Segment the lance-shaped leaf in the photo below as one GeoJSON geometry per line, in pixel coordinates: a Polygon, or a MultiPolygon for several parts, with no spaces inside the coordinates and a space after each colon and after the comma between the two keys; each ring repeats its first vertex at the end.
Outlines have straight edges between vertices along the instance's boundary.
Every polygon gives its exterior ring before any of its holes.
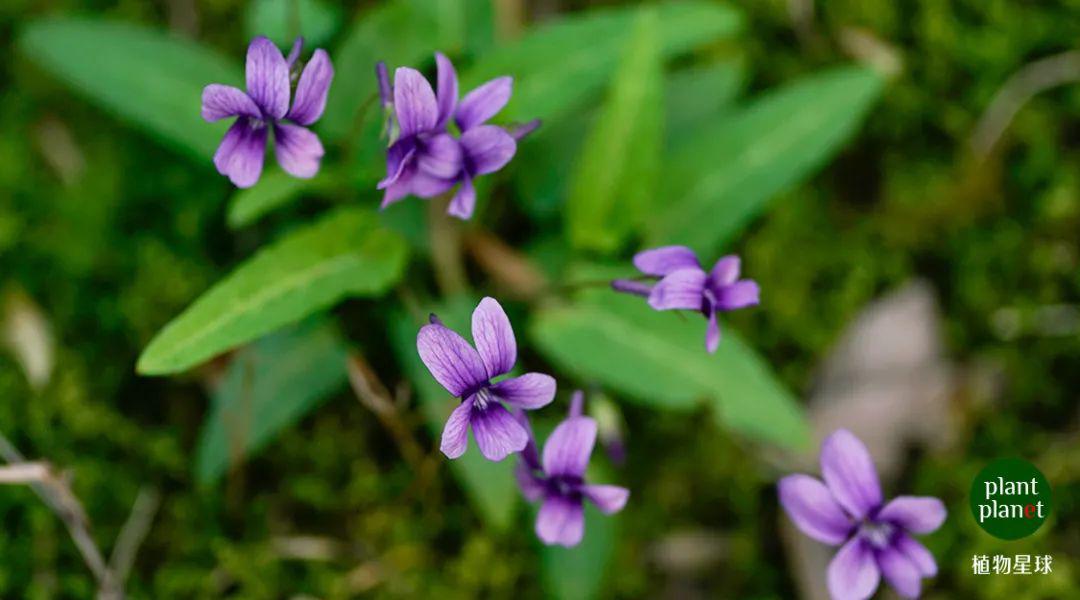
{"type": "Polygon", "coordinates": [[[729,328],[724,328],[719,348],[715,354],[708,354],[704,347],[705,321],[697,316],[654,311],[641,298],[621,295],[606,290],[585,294],[577,304],[544,309],[533,319],[532,338],[545,356],[580,379],[600,382],[645,405],[666,409],[690,409],[703,400],[712,406],[720,422],[750,437],[788,446],[798,446],[807,440],[807,423],[795,399],[772,373],[764,361],[729,328]]]}
{"type": "Polygon", "coordinates": [[[349,208],[335,211],[315,223],[297,229],[241,265],[197,300],[153,339],[139,359],[137,369],[140,373],[150,375],[180,372],[228,350],[331,306],[347,296],[378,296],[399,279],[406,261],[407,245],[398,234],[377,227],[377,217],[368,210],[349,208]]]}
{"type": "Polygon", "coordinates": [[[637,18],[609,92],[598,118],[585,141],[571,181],[568,201],[567,227],[570,240],[576,248],[604,252],[615,251],[644,219],[653,196],[661,152],[663,115],[662,98],[663,79],[657,13],[651,9],[643,9],[637,18]]]}
{"type": "MultiPolygon", "coordinates": [[[[495,50],[483,57],[464,76],[462,89],[471,89],[486,80],[503,75],[514,76],[514,93],[509,105],[499,116],[506,120],[540,118],[550,123],[556,121],[600,92],[615,69],[634,27],[638,12],[636,7],[598,10],[571,16],[539,28],[511,44],[495,50]]],[[[734,35],[742,27],[741,15],[725,5],[699,1],[662,3],[656,7],[661,51],[665,57],[676,56],[707,42],[734,35]]]]}
{"type": "Polygon", "coordinates": [[[665,170],[663,187],[671,203],[652,221],[648,237],[650,247],[673,243],[688,245],[705,254],[713,253],[763,210],[771,198],[803,180],[824,164],[855,131],[883,88],[883,78],[874,71],[861,67],[842,67],[811,76],[768,93],[734,114],[721,116],[717,121],[702,126],[697,135],[675,149],[665,170]]]}
{"type": "Polygon", "coordinates": [[[695,138],[704,123],[718,122],[724,115],[730,115],[743,88],[745,76],[743,64],[735,59],[721,62],[696,66],[669,74],[666,80],[664,99],[666,116],[664,126],[665,148],[676,148],[688,139],[695,138]]]}
{"type": "Polygon", "coordinates": [[[227,222],[230,228],[239,229],[257,221],[267,214],[295,201],[305,192],[331,180],[333,176],[324,171],[312,179],[303,179],[294,177],[277,168],[272,168],[262,176],[258,182],[252,187],[238,190],[231,196],[227,211],[227,222]]]}
{"type": "Polygon", "coordinates": [[[196,455],[196,478],[202,484],[210,484],[222,475],[230,465],[258,452],[280,432],[297,422],[342,386],[346,380],[345,360],[347,352],[344,342],[332,326],[322,321],[311,321],[267,336],[240,350],[230,363],[223,379],[213,396],[212,407],[201,432],[196,455]]]}
{"type": "Polygon", "coordinates": [[[79,18],[57,18],[34,21],[24,29],[18,43],[22,52],[88,100],[194,158],[207,163],[221,140],[229,122],[207,123],[200,117],[201,96],[204,86],[213,82],[242,86],[243,76],[239,64],[193,42],[172,36],[164,32],[131,24],[79,18]]]}
{"type": "MultiPolygon", "coordinates": [[[[469,448],[460,458],[449,460],[439,454],[439,460],[447,460],[450,469],[483,520],[494,529],[502,531],[508,528],[513,518],[519,495],[513,473],[514,457],[498,462],[490,461],[482,457],[470,433],[469,448]]],[[[393,319],[393,345],[399,364],[414,386],[426,424],[434,440],[438,443],[447,419],[458,403],[431,375],[420,359],[416,347],[416,335],[423,324],[399,312],[393,319]]],[[[468,332],[471,312],[477,301],[464,298],[456,298],[442,306],[431,308],[448,327],[460,332],[468,332]]]]}

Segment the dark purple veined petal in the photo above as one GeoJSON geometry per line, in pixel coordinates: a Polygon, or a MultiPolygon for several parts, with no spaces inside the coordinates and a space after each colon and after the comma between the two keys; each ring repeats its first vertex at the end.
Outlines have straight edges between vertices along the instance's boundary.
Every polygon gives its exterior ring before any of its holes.
{"type": "Polygon", "coordinates": [[[396,184],[413,162],[417,150],[415,137],[409,137],[400,139],[390,146],[387,151],[387,176],[377,184],[377,189],[385,189],[396,184]]]}
{"type": "Polygon", "coordinates": [[[297,36],[286,58],[286,62],[290,70],[299,57],[299,56],[302,51],[304,43],[304,38],[301,36],[297,36]]]}
{"type": "Polygon", "coordinates": [[[647,275],[662,277],[676,270],[688,268],[701,268],[697,258],[690,248],[683,246],[666,246],[643,251],[636,254],[633,259],[633,264],[638,270],[647,275]]]}
{"type": "Polygon", "coordinates": [[[436,53],[437,77],[437,92],[438,116],[435,129],[443,130],[452,116],[456,107],[458,96],[458,79],[452,62],[442,53],[436,53]]]}
{"type": "Polygon", "coordinates": [[[546,544],[551,545],[555,544],[570,547],[575,546],[582,540],[584,533],[584,515],[582,503],[557,494],[546,497],[538,513],[535,529],[538,537],[546,544]]]}
{"type": "Polygon", "coordinates": [[[234,116],[243,116],[256,119],[261,118],[261,113],[259,108],[255,103],[245,92],[234,87],[218,84],[210,84],[205,87],[202,94],[202,101],[201,114],[204,120],[211,122],[234,116]]]}
{"type": "Polygon", "coordinates": [[[543,462],[544,472],[549,476],[567,475],[581,478],[586,470],[595,441],[597,432],[596,422],[591,417],[583,417],[568,418],[558,425],[546,441],[543,452],[543,462]]]}
{"type": "Polygon", "coordinates": [[[905,555],[917,568],[922,577],[932,577],[937,574],[938,568],[935,560],[933,556],[927,548],[906,533],[899,532],[893,543],[894,547],[905,555]]]}
{"type": "Polygon", "coordinates": [[[824,481],[839,504],[855,519],[862,519],[880,507],[882,502],[882,494],[876,468],[866,447],[851,431],[839,429],[826,438],[822,445],[820,460],[824,481]]]}
{"type": "Polygon", "coordinates": [[[438,134],[427,139],[423,143],[421,151],[417,153],[417,165],[419,169],[434,177],[444,179],[456,179],[463,167],[463,154],[461,144],[449,134],[438,134]]]}
{"type": "Polygon", "coordinates": [[[298,81],[292,106],[287,115],[288,118],[301,125],[310,125],[320,118],[325,108],[329,89],[334,76],[334,70],[329,57],[325,50],[317,49],[305,66],[298,81]]]}
{"type": "Polygon", "coordinates": [[[526,431],[502,405],[497,402],[489,402],[485,408],[481,409],[474,407],[470,416],[471,426],[478,446],[482,455],[490,461],[500,461],[513,453],[519,452],[524,449],[528,442],[528,435],[526,431]]]}
{"type": "Polygon", "coordinates": [[[613,514],[623,509],[628,499],[630,494],[629,490],[623,487],[612,485],[586,485],[581,488],[582,495],[595,505],[599,510],[605,514],[613,514]]]}
{"type": "Polygon", "coordinates": [[[948,512],[942,501],[937,498],[932,497],[898,496],[886,504],[876,515],[875,520],[890,522],[912,533],[925,534],[937,530],[944,522],[948,512]]]}
{"type": "Polygon", "coordinates": [[[485,297],[478,304],[472,313],[471,324],[474,343],[490,378],[507,373],[512,369],[516,361],[517,349],[515,336],[509,320],[501,305],[494,298],[485,297]]]}
{"type": "Polygon", "coordinates": [[[284,117],[289,107],[290,83],[288,66],[280,50],[267,37],[259,36],[252,40],[249,46],[246,59],[246,81],[247,93],[260,108],[264,114],[275,119],[284,117]]]}
{"type": "Polygon", "coordinates": [[[383,198],[380,205],[380,211],[410,195],[411,191],[411,181],[413,174],[406,172],[394,183],[385,188],[383,198]]]}
{"type": "Polygon", "coordinates": [[[267,133],[267,128],[261,123],[241,116],[228,130],[214,157],[214,163],[220,174],[228,176],[234,185],[241,188],[251,187],[259,180],[263,166],[267,133]]]}
{"type": "Polygon", "coordinates": [[[455,459],[464,454],[468,445],[468,431],[470,423],[470,417],[473,404],[471,400],[466,400],[453,410],[446,423],[441,438],[440,449],[449,459],[455,459]]]}
{"type": "Polygon", "coordinates": [[[536,475],[526,462],[522,460],[515,465],[514,474],[523,496],[530,502],[534,502],[540,500],[544,495],[545,488],[543,483],[536,475]]]}
{"type": "Polygon", "coordinates": [[[487,376],[479,355],[459,334],[440,324],[428,324],[421,328],[417,337],[417,350],[422,360],[435,379],[454,396],[458,397],[479,387],[487,382],[487,376]]]}
{"type": "Polygon", "coordinates": [[[521,452],[520,456],[529,471],[542,470],[539,453],[535,440],[529,419],[525,411],[519,408],[512,408],[511,413],[526,432],[528,439],[526,446],[521,452]]]}
{"type": "Polygon", "coordinates": [[[432,130],[437,122],[438,110],[436,99],[430,84],[419,71],[406,67],[400,67],[396,69],[393,87],[394,97],[394,107],[400,129],[400,136],[405,137],[432,130]]]}
{"type": "Polygon", "coordinates": [[[513,80],[507,76],[494,79],[483,84],[470,92],[462,99],[457,108],[454,118],[460,130],[464,132],[484,123],[502,109],[507,103],[511,97],[513,80]]]}
{"type": "Polygon", "coordinates": [[[799,530],[815,540],[832,545],[840,545],[847,539],[853,528],[853,524],[833,498],[831,493],[822,481],[807,475],[796,474],[784,477],[778,484],[779,500],[789,517],[799,530]]]}
{"type": "Polygon", "coordinates": [[[716,292],[716,307],[720,310],[728,311],[755,305],[759,304],[759,298],[760,292],[758,284],[752,280],[741,280],[721,288],[716,292]]]}
{"type": "Polygon", "coordinates": [[[323,147],[317,135],[305,127],[279,122],[274,125],[275,151],[278,162],[287,173],[299,178],[311,178],[317,174],[324,151],[323,147]]]}
{"type": "Polygon", "coordinates": [[[703,300],[707,275],[700,268],[692,267],[670,272],[654,286],[649,296],[648,302],[651,307],[657,310],[667,310],[680,309],[697,310],[701,309],[703,300]]]}
{"type": "Polygon", "coordinates": [[[880,572],[869,544],[860,538],[856,537],[841,547],[830,563],[827,572],[827,584],[833,600],[865,600],[873,594],[880,582],[880,572]]]}
{"type": "Polygon", "coordinates": [[[918,568],[905,554],[893,547],[886,547],[877,553],[877,564],[886,580],[900,596],[907,598],[917,598],[921,591],[921,576],[918,568]]]}
{"type": "Polygon", "coordinates": [[[511,160],[516,152],[516,140],[501,127],[490,125],[481,125],[465,131],[461,136],[461,143],[469,164],[471,175],[482,175],[492,173],[499,170],[511,160]]]}
{"type": "Polygon", "coordinates": [[[474,211],[476,202],[476,191],[471,177],[466,174],[461,177],[461,184],[454,196],[448,207],[447,214],[463,220],[469,219],[472,215],[474,211]]]}
{"type": "Polygon", "coordinates": [[[527,373],[520,376],[503,380],[491,386],[491,391],[506,403],[516,407],[530,410],[540,408],[553,401],[556,391],[556,380],[549,375],[540,373],[527,373]]]}
{"type": "Polygon", "coordinates": [[[719,346],[721,338],[721,333],[716,312],[714,310],[709,312],[706,331],[705,346],[708,353],[715,353],[719,346]]]}
{"type": "Polygon", "coordinates": [[[450,190],[456,184],[455,180],[438,178],[417,169],[409,180],[409,193],[420,198],[431,198],[442,194],[450,190]]]}
{"type": "Polygon", "coordinates": [[[738,280],[740,272],[740,258],[734,255],[728,255],[720,258],[715,264],[713,268],[710,272],[710,283],[717,289],[724,286],[730,285],[738,280]]]}

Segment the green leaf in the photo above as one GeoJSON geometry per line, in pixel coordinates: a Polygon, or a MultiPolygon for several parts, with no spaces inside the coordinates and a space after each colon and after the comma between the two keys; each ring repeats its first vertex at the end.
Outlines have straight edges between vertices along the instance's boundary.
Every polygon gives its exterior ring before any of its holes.
{"type": "Polygon", "coordinates": [[[325,42],[335,33],[340,22],[340,8],[335,5],[329,5],[319,0],[255,0],[249,4],[245,17],[245,27],[248,39],[258,35],[266,36],[280,46],[286,48],[291,47],[296,36],[302,36],[305,41],[305,52],[309,52],[325,42]]]}
{"type": "Polygon", "coordinates": [[[18,44],[24,54],[90,101],[199,161],[208,161],[223,137],[228,122],[208,123],[200,117],[202,88],[211,83],[242,85],[243,79],[239,64],[193,42],[171,36],[161,31],[123,23],[77,18],[59,18],[34,21],[23,30],[18,44]]]}
{"type": "MultiPolygon", "coordinates": [[[[230,228],[239,229],[255,222],[267,214],[298,199],[303,192],[317,185],[316,179],[303,179],[292,176],[277,168],[266,171],[254,186],[234,192],[230,199],[227,214],[227,222],[230,228]]],[[[317,178],[326,178],[325,174],[320,174],[317,178]]]]}
{"type": "Polygon", "coordinates": [[[645,8],[638,16],[606,101],[596,122],[585,141],[571,181],[567,210],[568,237],[576,248],[604,252],[616,251],[629,234],[633,233],[645,217],[654,192],[661,154],[663,110],[662,106],[663,68],[658,37],[657,13],[645,8]]]}
{"type": "MultiPolygon", "coordinates": [[[[621,8],[592,11],[540,27],[513,43],[495,50],[481,58],[463,78],[463,91],[492,78],[505,75],[514,76],[514,92],[510,103],[500,116],[507,120],[540,118],[550,123],[578,108],[602,89],[617,64],[634,26],[639,9],[621,8]]],[[[742,27],[741,15],[725,5],[698,1],[659,4],[657,8],[661,51],[665,57],[676,56],[706,42],[733,35],[742,27]]]]}
{"type": "Polygon", "coordinates": [[[307,322],[260,339],[239,351],[230,363],[222,382],[213,395],[213,405],[201,432],[196,454],[196,478],[202,485],[213,483],[233,464],[260,451],[276,434],[297,422],[343,385],[347,379],[345,365],[347,351],[343,341],[332,326],[324,322],[307,322]]]}
{"type": "Polygon", "coordinates": [[[730,60],[724,62],[692,67],[668,75],[664,92],[666,115],[664,128],[667,147],[671,148],[700,131],[702,123],[715,122],[733,110],[736,98],[742,90],[745,77],[744,69],[740,61],[730,60]]]}
{"type": "Polygon", "coordinates": [[[808,438],[807,424],[796,401],[771,372],[763,360],[730,329],[725,329],[719,349],[712,356],[704,349],[705,321],[693,314],[681,315],[653,310],[640,298],[601,291],[585,294],[577,304],[544,309],[534,317],[531,335],[539,350],[552,362],[581,379],[598,381],[645,405],[666,409],[690,409],[703,399],[713,406],[719,421],[748,436],[787,446],[799,446],[808,438]]]}
{"type": "Polygon", "coordinates": [[[400,278],[406,261],[407,246],[397,234],[378,228],[375,214],[363,209],[347,208],[337,210],[316,222],[293,231],[240,266],[193,303],[186,311],[172,321],[152,340],[138,361],[137,370],[146,375],[165,374],[183,371],[225,351],[331,306],[347,296],[376,296],[382,293],[400,278]]]}
{"type": "Polygon", "coordinates": [[[702,127],[699,134],[675,150],[665,173],[665,188],[673,203],[657,215],[648,236],[650,246],[672,243],[688,245],[709,256],[764,209],[769,199],[806,178],[825,163],[855,131],[883,88],[883,78],[872,70],[860,67],[844,67],[811,76],[768,93],[734,115],[722,116],[719,121],[702,127]]]}
{"type": "Polygon", "coordinates": [[[598,596],[613,558],[618,538],[617,515],[604,515],[591,504],[586,502],[585,511],[586,526],[584,538],[578,546],[571,548],[556,546],[543,546],[540,563],[542,579],[547,596],[561,600],[584,600],[598,596]]]}
{"type": "MultiPolygon", "coordinates": [[[[480,454],[470,433],[469,448],[459,459],[449,460],[440,454],[438,459],[445,462],[463,488],[468,498],[484,521],[495,530],[506,531],[512,522],[519,495],[513,473],[514,456],[499,462],[489,461],[480,454]]],[[[458,401],[436,382],[420,359],[416,349],[416,336],[422,324],[399,312],[393,319],[393,347],[399,363],[417,391],[421,409],[432,437],[438,442],[447,419],[458,401]]],[[[431,312],[437,313],[447,326],[469,338],[470,315],[477,302],[466,298],[456,298],[444,306],[431,308],[431,312]]]]}

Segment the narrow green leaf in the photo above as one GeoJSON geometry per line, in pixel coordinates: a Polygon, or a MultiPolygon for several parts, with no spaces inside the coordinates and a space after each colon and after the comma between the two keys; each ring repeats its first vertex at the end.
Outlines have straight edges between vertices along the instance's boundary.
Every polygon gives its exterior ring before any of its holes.
{"type": "Polygon", "coordinates": [[[375,213],[361,209],[347,208],[335,211],[313,224],[302,227],[261,251],[213,287],[170,323],[152,340],[138,361],[137,370],[146,375],[166,374],[183,371],[225,351],[331,306],[347,296],[377,296],[399,279],[406,261],[407,245],[397,234],[378,228],[375,213]]]}
{"type": "Polygon", "coordinates": [[[282,47],[287,48],[291,46],[296,36],[303,36],[308,52],[326,42],[336,31],[340,22],[340,7],[328,4],[320,0],[255,0],[249,4],[245,17],[245,27],[248,39],[258,35],[266,36],[282,47]]]}
{"type": "MultiPolygon", "coordinates": [[[[483,520],[495,530],[505,531],[512,522],[519,495],[513,473],[513,457],[497,462],[488,461],[479,452],[470,433],[469,448],[459,459],[450,460],[439,454],[439,459],[445,461],[483,520]]],[[[425,421],[434,440],[438,443],[447,419],[458,401],[434,380],[420,359],[416,349],[416,335],[423,323],[415,322],[406,315],[399,313],[393,318],[393,347],[399,363],[415,387],[425,421]]],[[[447,325],[468,337],[471,311],[477,303],[464,298],[457,298],[444,306],[431,308],[447,325]]]]}
{"type": "Polygon", "coordinates": [[[745,76],[743,64],[735,59],[723,62],[692,67],[667,75],[664,96],[666,114],[664,130],[667,148],[675,147],[700,131],[703,123],[717,122],[723,116],[732,112],[736,100],[743,87],[745,76]]]}
{"type": "Polygon", "coordinates": [[[655,10],[643,9],[634,23],[633,30],[599,116],[585,141],[571,181],[567,210],[568,236],[575,248],[603,252],[615,251],[645,218],[654,192],[662,145],[663,100],[662,95],[663,79],[657,17],[655,10]]]}
{"type": "Polygon", "coordinates": [[[242,85],[243,79],[239,64],[193,42],[172,36],[160,31],[124,23],[78,18],[57,18],[33,21],[23,31],[18,44],[22,52],[87,99],[171,146],[200,161],[208,161],[221,140],[228,123],[207,123],[200,116],[202,88],[211,83],[242,85]]]}
{"type": "Polygon", "coordinates": [[[544,309],[533,319],[532,338],[542,353],[557,365],[583,379],[598,381],[645,405],[667,409],[690,409],[703,399],[712,406],[723,423],[749,436],[787,446],[797,446],[807,439],[807,424],[796,401],[755,353],[731,329],[726,329],[718,351],[711,356],[704,348],[705,322],[694,315],[680,315],[652,310],[642,299],[603,291],[587,294],[575,305],[544,309]]]}
{"type": "MultiPolygon", "coordinates": [[[[572,16],[538,28],[515,42],[484,55],[463,78],[463,89],[469,89],[491,78],[509,74],[515,78],[514,94],[510,103],[500,116],[506,120],[540,118],[550,123],[573,111],[600,91],[613,71],[632,31],[638,8],[601,9],[572,16]]],[[[706,42],[734,35],[742,26],[741,15],[728,6],[700,1],[663,3],[657,6],[659,35],[663,56],[670,57],[684,53],[706,42]]]]}
{"type": "Polygon", "coordinates": [[[591,504],[586,503],[585,512],[586,525],[584,538],[578,546],[571,548],[556,546],[543,546],[540,564],[543,584],[547,596],[560,600],[588,600],[599,595],[613,558],[618,539],[618,515],[604,515],[591,504]]]}
{"type": "Polygon", "coordinates": [[[239,351],[230,363],[222,382],[213,395],[212,407],[201,432],[196,454],[196,478],[202,485],[213,483],[235,462],[258,453],[277,434],[300,420],[346,382],[345,362],[347,351],[343,341],[332,326],[325,322],[315,321],[301,324],[263,338],[239,351]]]}
{"type": "Polygon", "coordinates": [[[722,116],[719,121],[702,127],[699,134],[676,149],[666,170],[664,188],[673,202],[666,210],[657,214],[648,236],[651,246],[673,243],[688,245],[706,254],[713,253],[763,210],[772,197],[806,178],[827,161],[855,131],[883,88],[883,77],[868,68],[844,67],[817,74],[769,93],[733,115],[722,116]]]}

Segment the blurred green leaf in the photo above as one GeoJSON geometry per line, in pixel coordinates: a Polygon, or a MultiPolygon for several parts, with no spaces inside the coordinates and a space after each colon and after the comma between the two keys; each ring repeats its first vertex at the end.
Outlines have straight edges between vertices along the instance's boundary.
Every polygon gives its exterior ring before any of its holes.
{"type": "MultiPolygon", "coordinates": [[[[504,531],[511,525],[519,495],[513,473],[514,456],[499,462],[489,461],[480,454],[470,432],[469,448],[461,458],[450,460],[439,454],[438,459],[446,462],[483,520],[495,530],[504,531]]],[[[399,312],[393,319],[393,346],[399,362],[416,389],[425,421],[437,444],[447,419],[458,401],[437,383],[420,359],[416,349],[416,336],[422,324],[399,312]]],[[[431,311],[438,314],[445,324],[469,339],[471,312],[477,302],[467,298],[456,298],[439,307],[432,307],[431,311]]]]}
{"type": "Polygon", "coordinates": [[[745,76],[743,63],[733,60],[692,67],[668,75],[664,95],[666,114],[664,130],[667,147],[671,148],[700,131],[703,123],[717,122],[724,114],[730,114],[744,83],[745,76]]]}
{"type": "Polygon", "coordinates": [[[125,23],[75,18],[58,18],[34,21],[23,30],[18,44],[24,54],[63,81],[81,95],[122,119],[136,125],[171,146],[207,164],[221,140],[228,122],[206,123],[200,115],[202,88],[211,83],[242,85],[243,79],[239,64],[191,41],[173,37],[164,32],[125,23]]]}
{"type": "Polygon", "coordinates": [[[764,209],[768,200],[807,177],[824,164],[856,130],[866,113],[882,91],[884,80],[879,74],[865,67],[841,67],[810,76],[766,94],[735,114],[721,116],[718,121],[701,127],[699,134],[674,150],[665,174],[663,189],[669,193],[671,204],[653,220],[648,237],[651,246],[673,243],[688,245],[705,254],[714,252],[764,209]]]}
{"type": "Polygon", "coordinates": [[[137,370],[146,375],[166,374],[183,371],[229,349],[331,306],[347,296],[372,296],[381,294],[400,277],[406,261],[407,246],[398,234],[378,228],[375,214],[360,208],[338,209],[316,222],[293,231],[237,268],[198,299],[183,313],[168,324],[150,343],[139,358],[137,370]]]}
{"type": "Polygon", "coordinates": [[[278,45],[285,48],[291,47],[297,35],[304,37],[307,52],[324,43],[334,35],[341,20],[340,7],[328,4],[320,0],[255,0],[248,5],[245,17],[245,27],[248,39],[260,35],[268,37],[278,45]]]}
{"type": "Polygon", "coordinates": [[[261,450],[276,434],[297,422],[343,385],[347,379],[345,365],[347,350],[343,341],[334,328],[326,322],[310,321],[263,338],[240,350],[231,361],[220,385],[213,395],[213,405],[201,432],[196,453],[196,478],[202,484],[210,484],[220,477],[230,465],[261,450]]]}
{"type": "MultiPolygon", "coordinates": [[[[306,190],[317,184],[315,179],[303,179],[292,176],[277,168],[267,170],[254,186],[234,192],[229,201],[227,212],[227,222],[230,228],[237,229],[250,225],[269,213],[297,199],[306,190]]],[[[321,173],[318,177],[325,178],[325,174],[321,173]]]]}
{"type": "Polygon", "coordinates": [[[642,404],[662,409],[690,409],[701,400],[707,400],[722,423],[751,437],[787,446],[799,446],[808,436],[807,424],[796,401],[758,356],[731,329],[725,329],[719,349],[712,356],[704,349],[705,321],[694,316],[654,311],[642,299],[605,290],[583,294],[582,300],[573,305],[543,309],[534,317],[531,335],[540,351],[558,366],[585,380],[597,381],[625,393],[642,404]]]}
{"type": "Polygon", "coordinates": [[[584,538],[578,546],[571,548],[559,546],[543,546],[541,553],[541,572],[546,593],[549,597],[561,600],[586,600],[599,595],[615,551],[618,536],[617,515],[604,515],[591,504],[586,502],[585,511],[586,526],[584,538]]]}
{"type": "Polygon", "coordinates": [[[568,236],[575,248],[605,252],[615,251],[637,227],[645,216],[654,192],[661,152],[663,117],[663,67],[658,36],[657,13],[650,9],[643,9],[636,20],[607,98],[596,122],[585,141],[571,181],[567,209],[568,236]]]}
{"type": "MultiPolygon", "coordinates": [[[[497,49],[482,57],[463,77],[463,89],[468,90],[489,79],[510,74],[515,80],[513,97],[501,117],[508,120],[540,118],[547,122],[554,122],[582,104],[601,90],[618,63],[639,11],[635,7],[591,11],[540,27],[513,43],[497,49]]],[[[662,52],[665,57],[678,55],[706,42],[733,35],[741,28],[742,20],[739,13],[726,5],[697,1],[660,4],[656,7],[662,52]]]]}

